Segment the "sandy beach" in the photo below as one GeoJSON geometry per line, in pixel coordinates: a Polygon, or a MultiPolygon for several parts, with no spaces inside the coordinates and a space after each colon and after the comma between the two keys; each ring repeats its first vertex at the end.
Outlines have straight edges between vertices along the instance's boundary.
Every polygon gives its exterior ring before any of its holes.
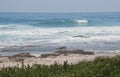
{"type": "Polygon", "coordinates": [[[83,52],[81,53],[82,50],[74,50],[70,51],[72,50],[67,50],[67,51],[66,53],[62,52],[61,54],[57,55],[56,53],[50,54],[43,54],[40,56],[36,56],[38,57],[28,54],[30,53],[22,53],[12,56],[4,56],[0,57],[0,67],[10,67],[17,66],[21,66],[21,65],[23,61],[25,65],[28,65],[29,63],[30,66],[34,64],[50,65],[55,63],[56,62],[59,64],[63,64],[66,60],[69,64],[73,63],[71,64],[75,64],[79,62],[86,61],[92,61],[97,57],[101,57],[99,56],[104,57],[112,57],[120,54],[120,53],[111,53],[113,52],[109,53],[111,52],[107,53],[92,53],[92,55],[90,51],[90,53],[83,52]],[[75,51],[75,53],[72,52],[75,51]]]}

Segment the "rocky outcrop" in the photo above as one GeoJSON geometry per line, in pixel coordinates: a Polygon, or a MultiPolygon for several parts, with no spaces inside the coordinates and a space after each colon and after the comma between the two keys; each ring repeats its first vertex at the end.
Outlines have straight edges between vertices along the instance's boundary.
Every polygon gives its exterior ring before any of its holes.
{"type": "Polygon", "coordinates": [[[41,54],[41,58],[53,57],[56,57],[60,55],[61,54],[56,53],[53,53],[49,54],[41,54]]]}
{"type": "Polygon", "coordinates": [[[29,54],[31,53],[21,53],[19,54],[14,55],[11,57],[35,57],[29,54]]]}
{"type": "Polygon", "coordinates": [[[21,62],[25,60],[25,58],[23,57],[9,57],[9,60],[12,62],[21,62]]]}
{"type": "Polygon", "coordinates": [[[26,59],[24,58],[36,57],[29,54],[31,53],[19,53],[21,54],[17,54],[9,57],[9,60],[15,62],[24,61],[26,59]]]}
{"type": "Polygon", "coordinates": [[[75,54],[88,55],[94,55],[94,52],[87,51],[81,50],[71,50],[61,49],[55,52],[56,53],[45,54],[41,54],[41,58],[54,57],[56,57],[60,55],[65,55],[66,56],[70,54],[75,54]]]}
{"type": "Polygon", "coordinates": [[[58,48],[56,49],[66,49],[66,47],[64,46],[62,46],[58,48]]]}
{"type": "Polygon", "coordinates": [[[81,50],[59,50],[54,53],[65,54],[63,55],[70,54],[76,54],[89,55],[94,55],[94,52],[87,51],[81,50]]]}

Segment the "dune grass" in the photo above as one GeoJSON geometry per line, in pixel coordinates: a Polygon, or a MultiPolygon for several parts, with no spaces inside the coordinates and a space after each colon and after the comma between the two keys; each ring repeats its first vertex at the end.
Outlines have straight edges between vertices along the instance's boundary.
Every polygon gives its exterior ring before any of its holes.
{"type": "Polygon", "coordinates": [[[66,63],[65,61],[63,65],[55,63],[54,64],[49,66],[45,65],[40,65],[34,64],[31,68],[28,64],[28,66],[24,66],[24,65],[23,63],[21,68],[17,67],[11,67],[1,68],[0,71],[0,77],[120,77],[120,56],[116,56],[111,58],[107,57],[99,57],[95,59],[96,60],[90,62],[86,62],[86,61],[75,64],[68,64],[66,60],[66,63]]]}

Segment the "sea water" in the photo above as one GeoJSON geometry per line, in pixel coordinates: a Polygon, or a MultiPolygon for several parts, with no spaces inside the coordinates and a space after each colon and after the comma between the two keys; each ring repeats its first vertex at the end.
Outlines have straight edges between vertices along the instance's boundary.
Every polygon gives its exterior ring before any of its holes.
{"type": "Polygon", "coordinates": [[[0,53],[8,55],[8,54],[12,54],[12,52],[16,52],[16,53],[20,52],[24,52],[39,53],[52,52],[56,50],[58,48],[62,46],[64,46],[69,49],[80,49],[89,51],[102,52],[111,52],[111,51],[115,52],[119,52],[120,50],[120,13],[118,12],[113,13],[107,12],[105,13],[0,13],[0,53]],[[8,51],[6,52],[1,52],[3,51],[8,51]]]}

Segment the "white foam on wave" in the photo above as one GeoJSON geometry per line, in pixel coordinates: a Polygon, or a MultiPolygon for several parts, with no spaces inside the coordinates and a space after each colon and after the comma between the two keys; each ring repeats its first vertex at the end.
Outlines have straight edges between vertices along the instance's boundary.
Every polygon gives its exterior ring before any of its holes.
{"type": "Polygon", "coordinates": [[[103,47],[107,47],[111,46],[111,48],[116,46],[117,44],[119,47],[120,43],[120,26],[102,27],[82,27],[66,28],[43,28],[23,26],[21,27],[17,26],[16,29],[8,30],[0,30],[0,36],[5,36],[5,38],[1,40],[1,37],[0,40],[0,45],[28,45],[42,43],[55,43],[53,44],[57,43],[61,45],[71,44],[75,44],[78,43],[82,45],[80,46],[86,46],[90,47],[95,45],[99,47],[100,45],[101,49],[103,47]],[[78,36],[79,37],[74,37],[74,36],[78,36]]]}
{"type": "Polygon", "coordinates": [[[52,36],[57,35],[55,36],[59,35],[63,36],[63,35],[67,36],[82,35],[89,35],[87,36],[91,35],[89,36],[94,35],[98,35],[96,36],[101,35],[119,35],[120,33],[120,27],[118,26],[114,27],[81,27],[67,28],[38,28],[30,27],[32,28],[25,27],[11,30],[7,30],[7,31],[2,30],[0,31],[0,35],[4,35],[19,36],[27,36],[25,37],[30,36],[44,36],[49,37],[47,36],[52,36]]]}
{"type": "Polygon", "coordinates": [[[71,34],[75,35],[79,34],[88,35],[98,35],[102,34],[100,35],[105,34],[115,35],[118,34],[119,36],[120,32],[120,27],[118,26],[114,27],[81,27],[67,28],[38,28],[34,27],[36,28],[32,27],[24,27],[20,28],[22,27],[16,29],[10,30],[5,31],[3,30],[0,31],[0,35],[11,35],[26,36],[31,36],[46,35],[61,34],[66,35],[71,35],[71,34]]]}
{"type": "Polygon", "coordinates": [[[80,20],[74,20],[76,23],[81,24],[87,24],[88,22],[88,20],[82,19],[80,20]]]}

